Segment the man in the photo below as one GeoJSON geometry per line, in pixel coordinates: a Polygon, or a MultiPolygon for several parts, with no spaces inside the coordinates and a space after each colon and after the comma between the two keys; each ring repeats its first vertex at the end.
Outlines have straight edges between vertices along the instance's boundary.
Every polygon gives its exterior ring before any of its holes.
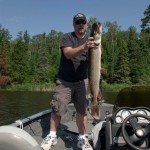
{"type": "Polygon", "coordinates": [[[44,150],[48,150],[52,147],[51,146],[56,144],[57,142],[57,138],[56,133],[59,122],[60,124],[61,117],[67,110],[67,106],[69,102],[73,102],[76,109],[77,114],[76,117],[76,121],[79,133],[78,142],[77,147],[81,149],[88,150],[92,150],[92,148],[88,141],[88,140],[85,135],[86,134],[87,122],[87,112],[88,106],[86,97],[87,83],[88,85],[87,74],[87,67],[88,61],[87,63],[88,49],[94,47],[95,47],[92,36],[88,38],[85,32],[87,28],[87,20],[85,15],[81,13],[79,13],[74,16],[73,20],[74,32],[64,34],[60,45],[61,51],[61,56],[59,69],[57,77],[56,86],[54,92],[53,98],[51,102],[52,110],[50,121],[50,132],[41,144],[41,146],[44,150]]]}

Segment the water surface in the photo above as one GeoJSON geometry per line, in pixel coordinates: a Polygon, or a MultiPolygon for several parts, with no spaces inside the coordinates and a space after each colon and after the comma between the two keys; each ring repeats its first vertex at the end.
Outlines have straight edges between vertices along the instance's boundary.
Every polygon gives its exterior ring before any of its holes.
{"type": "Polygon", "coordinates": [[[51,97],[52,93],[50,92],[42,92],[18,91],[0,91],[0,125],[5,124],[11,123],[15,120],[26,117],[49,108],[50,107],[49,104],[51,97]]]}
{"type": "MultiPolygon", "coordinates": [[[[52,92],[26,91],[0,91],[0,125],[9,124],[14,122],[14,121],[22,118],[22,119],[29,116],[44,110],[50,108],[50,106],[49,104],[52,96],[52,92]]],[[[113,103],[115,103],[114,102],[116,98],[116,93],[110,92],[105,92],[103,93],[106,100],[106,102],[113,103]]]]}

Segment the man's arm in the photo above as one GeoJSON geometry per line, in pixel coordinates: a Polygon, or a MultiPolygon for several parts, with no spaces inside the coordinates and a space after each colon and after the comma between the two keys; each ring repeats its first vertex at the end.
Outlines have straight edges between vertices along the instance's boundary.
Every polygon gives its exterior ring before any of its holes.
{"type": "Polygon", "coordinates": [[[87,49],[95,47],[95,45],[93,41],[93,37],[89,37],[85,43],[85,44],[79,46],[75,48],[69,47],[64,47],[63,50],[64,54],[67,59],[70,59],[75,57],[85,50],[87,50],[87,49]]]}

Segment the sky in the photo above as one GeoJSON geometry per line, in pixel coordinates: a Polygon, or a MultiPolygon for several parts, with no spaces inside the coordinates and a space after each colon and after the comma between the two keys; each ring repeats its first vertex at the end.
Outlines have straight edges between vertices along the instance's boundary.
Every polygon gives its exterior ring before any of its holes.
{"type": "Polygon", "coordinates": [[[3,28],[8,29],[13,38],[17,38],[18,32],[23,31],[23,32],[27,30],[29,35],[32,36],[45,32],[47,35],[52,29],[58,32],[62,32],[64,33],[73,31],[73,26],[72,19],[73,21],[73,16],[79,12],[86,14],[87,18],[91,17],[95,18],[103,24],[107,21],[112,22],[116,21],[119,26],[121,26],[121,30],[127,30],[131,26],[136,27],[137,31],[140,32],[141,18],[145,17],[144,16],[144,12],[150,4],[150,0],[0,0],[0,24],[3,28]]]}

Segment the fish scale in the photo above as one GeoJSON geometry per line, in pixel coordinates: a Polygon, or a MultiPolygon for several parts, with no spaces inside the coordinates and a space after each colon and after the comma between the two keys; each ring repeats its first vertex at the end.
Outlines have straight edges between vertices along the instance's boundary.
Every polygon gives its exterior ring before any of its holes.
{"type": "Polygon", "coordinates": [[[91,112],[93,116],[96,113],[99,117],[99,110],[97,98],[99,89],[100,76],[101,62],[101,41],[102,31],[102,27],[101,23],[95,23],[92,25],[91,32],[90,36],[94,38],[94,41],[97,46],[89,49],[89,56],[88,73],[89,89],[91,97],[91,112]]]}

